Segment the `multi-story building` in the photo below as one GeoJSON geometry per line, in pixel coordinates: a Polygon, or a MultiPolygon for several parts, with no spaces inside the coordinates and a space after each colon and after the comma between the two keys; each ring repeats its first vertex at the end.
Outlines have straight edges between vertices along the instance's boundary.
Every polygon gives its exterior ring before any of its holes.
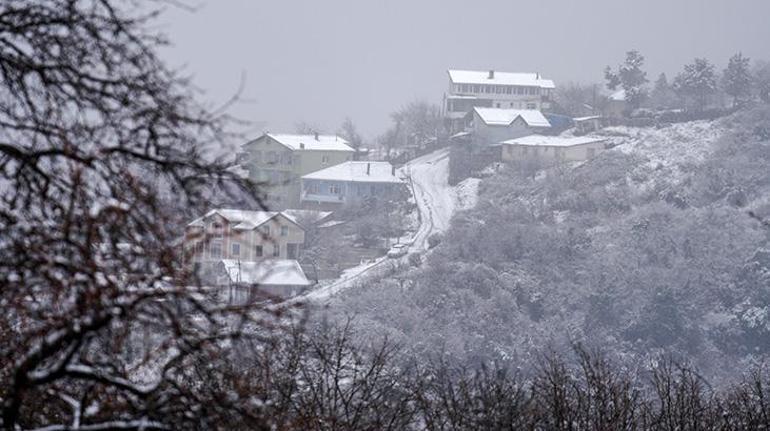
{"type": "Polygon", "coordinates": [[[498,72],[493,70],[481,71],[449,70],[449,87],[444,99],[444,115],[448,122],[451,131],[456,132],[464,129],[466,115],[476,107],[509,109],[547,110],[551,108],[551,102],[555,86],[552,80],[544,79],[537,73],[518,73],[498,72]]]}
{"type": "Polygon", "coordinates": [[[244,261],[260,261],[266,259],[298,259],[305,240],[305,232],[302,226],[288,214],[271,211],[253,211],[230,209],[215,209],[190,223],[185,230],[185,247],[190,255],[189,261],[196,263],[216,262],[225,259],[244,261]]]}
{"type": "Polygon", "coordinates": [[[243,145],[242,152],[239,156],[239,162],[253,180],[261,182],[268,186],[267,203],[273,209],[299,207],[301,193],[300,178],[304,175],[351,160],[355,152],[344,139],[335,135],[298,135],[266,133],[260,137],[243,145]]]}

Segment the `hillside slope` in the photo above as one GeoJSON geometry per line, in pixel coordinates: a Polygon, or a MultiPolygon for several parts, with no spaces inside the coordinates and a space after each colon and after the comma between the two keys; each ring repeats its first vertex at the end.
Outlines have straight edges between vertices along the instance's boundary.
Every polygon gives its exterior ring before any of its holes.
{"type": "Polygon", "coordinates": [[[550,349],[561,351],[575,341],[601,348],[629,365],[643,365],[665,353],[686,356],[711,377],[724,376],[770,353],[770,257],[767,228],[748,213],[770,216],[770,109],[758,109],[713,122],[684,123],[661,129],[613,128],[600,132],[618,145],[589,162],[546,170],[532,179],[510,169],[481,182],[477,207],[456,215],[444,241],[429,255],[425,264],[364,288],[352,290],[330,306],[330,315],[353,315],[365,337],[387,335],[404,346],[405,353],[441,353],[460,362],[501,361],[523,369],[537,363],[543,352],[550,349]]]}

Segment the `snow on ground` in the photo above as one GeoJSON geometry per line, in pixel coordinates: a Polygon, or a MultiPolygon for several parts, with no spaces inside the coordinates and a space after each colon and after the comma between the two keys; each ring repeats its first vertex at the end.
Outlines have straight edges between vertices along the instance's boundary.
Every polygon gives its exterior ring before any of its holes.
{"type": "Polygon", "coordinates": [[[659,129],[651,128],[610,127],[594,133],[594,135],[608,137],[610,142],[618,144],[617,150],[630,154],[640,155],[648,159],[650,169],[665,169],[675,183],[683,174],[680,167],[703,161],[712,153],[713,149],[712,143],[721,136],[724,130],[713,122],[705,121],[683,122],[659,129]]]}
{"type": "Polygon", "coordinates": [[[456,212],[470,209],[476,206],[478,199],[478,190],[481,179],[477,178],[468,178],[457,185],[455,189],[455,196],[456,200],[455,207],[456,212]]]}
{"type": "MultiPolygon", "coordinates": [[[[422,252],[428,249],[428,237],[437,232],[443,232],[449,228],[451,219],[455,211],[472,208],[477,202],[479,179],[472,177],[453,187],[448,184],[449,154],[448,149],[442,149],[420,157],[409,162],[400,169],[400,176],[410,178],[415,200],[420,214],[420,224],[413,237],[406,241],[410,245],[409,254],[422,252]]],[[[312,291],[296,299],[298,300],[324,300],[347,288],[355,286],[368,280],[384,276],[398,261],[405,261],[409,257],[405,256],[399,259],[391,259],[384,257],[345,270],[339,279],[321,285],[312,291]]]]}

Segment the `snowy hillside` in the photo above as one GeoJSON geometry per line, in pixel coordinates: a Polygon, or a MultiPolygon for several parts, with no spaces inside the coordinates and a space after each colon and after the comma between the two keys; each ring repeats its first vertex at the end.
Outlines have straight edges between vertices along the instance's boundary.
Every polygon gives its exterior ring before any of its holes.
{"type": "Polygon", "coordinates": [[[404,344],[408,353],[439,352],[464,363],[481,360],[512,361],[517,365],[533,364],[547,348],[562,350],[575,341],[604,348],[630,364],[642,365],[663,353],[686,354],[710,375],[721,376],[734,361],[748,361],[770,350],[770,282],[760,286],[747,282],[770,274],[770,263],[763,259],[768,233],[749,213],[770,214],[770,172],[765,168],[770,160],[770,144],[758,124],[770,127],[770,110],[757,110],[713,122],[690,122],[662,128],[611,128],[599,132],[617,146],[587,162],[546,170],[532,179],[509,169],[480,182],[478,206],[455,216],[445,238],[423,266],[348,292],[331,306],[332,315],[354,314],[365,336],[386,334],[404,344]]]}

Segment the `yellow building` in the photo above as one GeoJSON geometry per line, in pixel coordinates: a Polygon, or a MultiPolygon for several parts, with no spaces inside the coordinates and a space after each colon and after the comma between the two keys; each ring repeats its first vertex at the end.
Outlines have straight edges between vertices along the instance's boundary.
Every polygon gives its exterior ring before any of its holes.
{"type": "Polygon", "coordinates": [[[266,133],[260,137],[243,145],[243,153],[238,157],[242,167],[247,170],[251,179],[268,185],[267,203],[271,208],[278,209],[300,207],[300,178],[304,175],[351,160],[355,151],[349,146],[347,141],[335,135],[295,135],[266,133]]]}

